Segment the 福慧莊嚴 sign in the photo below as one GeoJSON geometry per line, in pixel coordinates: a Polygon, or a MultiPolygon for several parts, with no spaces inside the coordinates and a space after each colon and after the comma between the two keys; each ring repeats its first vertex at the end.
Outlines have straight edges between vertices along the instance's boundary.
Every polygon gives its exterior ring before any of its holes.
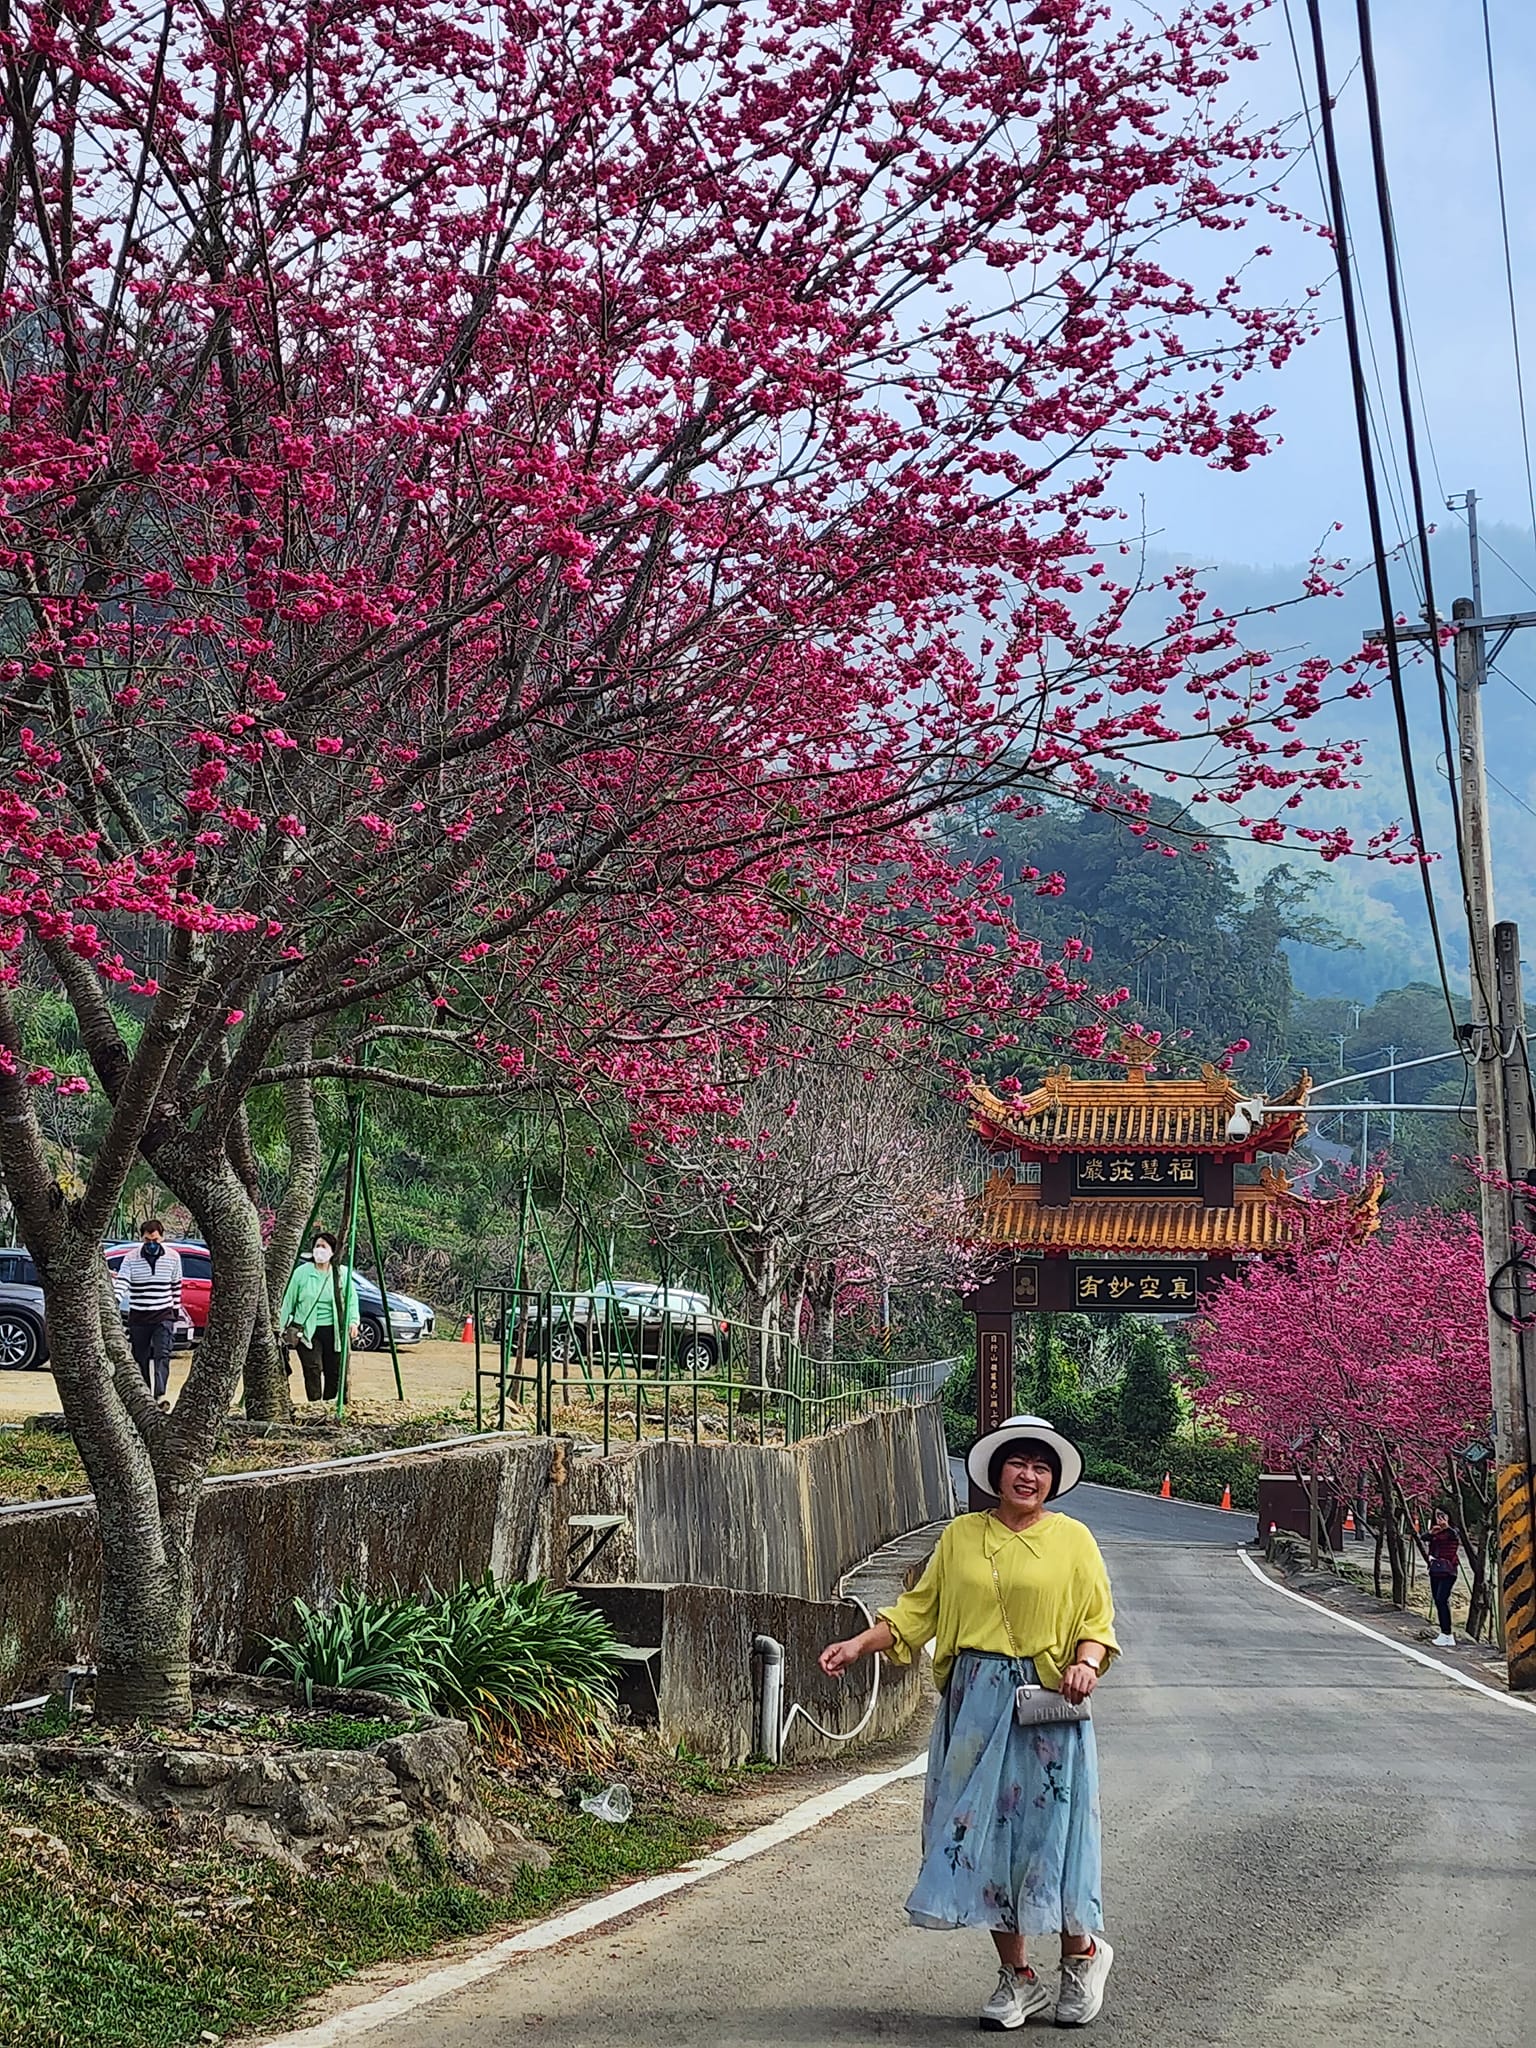
{"type": "Polygon", "coordinates": [[[1199,1155],[1098,1153],[1073,1155],[1073,1195],[1169,1195],[1201,1197],[1203,1190],[1203,1161],[1199,1155]]]}

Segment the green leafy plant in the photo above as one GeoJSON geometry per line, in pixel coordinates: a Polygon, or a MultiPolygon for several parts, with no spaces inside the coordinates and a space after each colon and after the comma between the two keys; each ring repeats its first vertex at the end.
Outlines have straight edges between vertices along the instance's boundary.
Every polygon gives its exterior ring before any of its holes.
{"type": "Polygon", "coordinates": [[[519,1740],[537,1725],[574,1733],[605,1721],[612,1708],[618,1660],[616,1640],[603,1618],[566,1593],[553,1592],[544,1581],[500,1584],[488,1573],[482,1581],[465,1581],[439,1605],[439,1637],[433,1681],[438,1710],[463,1718],[481,1738],[500,1732],[519,1740]]]}
{"type": "Polygon", "coordinates": [[[292,1639],[270,1639],[261,1671],[288,1676],[312,1703],[316,1687],[373,1691],[397,1699],[421,1711],[432,1712],[433,1702],[428,1673],[436,1638],[436,1622],[431,1610],[413,1595],[373,1596],[347,1583],[329,1611],[295,1600],[296,1631],[292,1639]]]}
{"type": "Polygon", "coordinates": [[[578,1738],[604,1725],[612,1712],[619,1647],[605,1620],[567,1593],[552,1591],[544,1581],[499,1583],[488,1573],[445,1596],[368,1595],[348,1585],[328,1612],[295,1602],[296,1631],[292,1640],[272,1639],[262,1669],[291,1677],[312,1701],[316,1686],[365,1689],[387,1694],[411,1706],[465,1720],[480,1740],[518,1743],[536,1730],[557,1740],[578,1738]]]}

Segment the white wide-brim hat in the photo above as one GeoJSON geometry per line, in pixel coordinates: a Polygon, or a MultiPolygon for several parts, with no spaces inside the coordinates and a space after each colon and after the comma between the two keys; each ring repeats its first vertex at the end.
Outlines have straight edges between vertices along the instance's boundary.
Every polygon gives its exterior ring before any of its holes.
{"type": "Polygon", "coordinates": [[[1028,1439],[1048,1445],[1061,1461],[1061,1481],[1049,1497],[1054,1501],[1073,1489],[1082,1478],[1083,1462],[1081,1451],[1044,1418],[1037,1415],[1014,1415],[977,1440],[967,1454],[966,1465],[970,1480],[979,1491],[990,1494],[994,1491],[990,1476],[992,1462],[999,1449],[1010,1442],[1028,1439]]]}

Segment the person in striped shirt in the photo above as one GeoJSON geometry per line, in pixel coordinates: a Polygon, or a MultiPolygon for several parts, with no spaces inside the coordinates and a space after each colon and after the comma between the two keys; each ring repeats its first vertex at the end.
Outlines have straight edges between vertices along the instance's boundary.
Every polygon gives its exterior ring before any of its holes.
{"type": "Polygon", "coordinates": [[[167,1390],[175,1322],[181,1302],[183,1272],[179,1253],[164,1244],[163,1224],[153,1217],[144,1224],[139,1248],[125,1258],[119,1272],[128,1285],[127,1327],[130,1349],[147,1386],[162,1409],[170,1408],[167,1390]]]}

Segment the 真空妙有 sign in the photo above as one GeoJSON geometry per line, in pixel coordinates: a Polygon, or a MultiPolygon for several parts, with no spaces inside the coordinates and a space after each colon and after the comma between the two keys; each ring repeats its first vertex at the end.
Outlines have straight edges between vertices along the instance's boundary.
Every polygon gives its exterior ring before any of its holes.
{"type": "Polygon", "coordinates": [[[1200,1156],[1152,1153],[1118,1154],[1075,1154],[1073,1158],[1073,1195],[1168,1195],[1200,1197],[1203,1193],[1203,1162],[1200,1156]]]}
{"type": "Polygon", "coordinates": [[[1091,1311],[1189,1312],[1199,1307],[1202,1267],[1193,1263],[1153,1263],[1104,1260],[1072,1263],[1072,1302],[1075,1309],[1091,1311]]]}

